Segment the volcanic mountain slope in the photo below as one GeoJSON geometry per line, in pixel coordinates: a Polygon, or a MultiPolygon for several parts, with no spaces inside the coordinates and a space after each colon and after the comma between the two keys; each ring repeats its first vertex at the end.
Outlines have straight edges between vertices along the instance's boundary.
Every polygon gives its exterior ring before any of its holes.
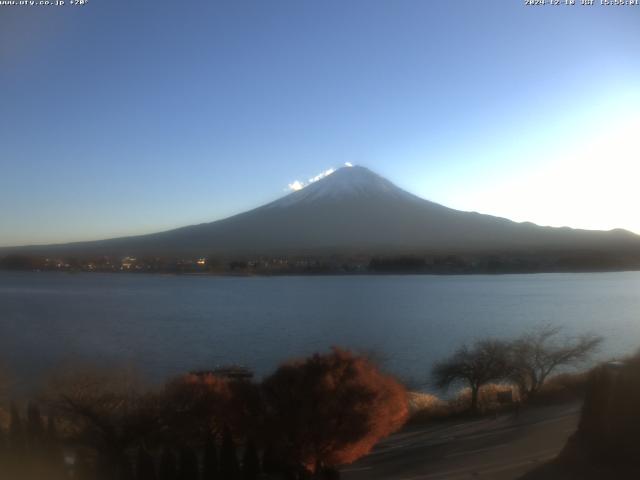
{"type": "Polygon", "coordinates": [[[420,198],[401,189],[382,177],[363,167],[345,167],[324,178],[269,204],[222,220],[147,235],[42,247],[30,247],[31,251],[40,253],[76,251],[80,254],[129,255],[177,255],[181,254],[208,255],[325,253],[362,253],[371,254],[409,252],[557,251],[578,250],[616,251],[620,249],[640,249],[640,237],[624,230],[595,231],[542,227],[529,223],[517,223],[503,218],[455,210],[420,198]]]}

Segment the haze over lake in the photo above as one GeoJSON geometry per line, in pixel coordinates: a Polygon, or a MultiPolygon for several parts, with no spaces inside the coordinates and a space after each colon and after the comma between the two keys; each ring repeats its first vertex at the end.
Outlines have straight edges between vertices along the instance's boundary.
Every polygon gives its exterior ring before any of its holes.
{"type": "Polygon", "coordinates": [[[564,326],[567,335],[592,331],[606,336],[600,358],[634,352],[640,344],[640,272],[485,276],[386,276],[258,277],[170,276],[135,274],[88,274],[0,272],[0,357],[18,383],[24,378],[34,381],[58,366],[77,360],[134,364],[149,380],[161,380],[172,374],[231,363],[246,364],[262,376],[286,359],[326,349],[334,345],[383,353],[388,369],[404,378],[424,381],[433,362],[451,352],[459,343],[483,336],[512,336],[536,325],[551,323],[564,326]]]}

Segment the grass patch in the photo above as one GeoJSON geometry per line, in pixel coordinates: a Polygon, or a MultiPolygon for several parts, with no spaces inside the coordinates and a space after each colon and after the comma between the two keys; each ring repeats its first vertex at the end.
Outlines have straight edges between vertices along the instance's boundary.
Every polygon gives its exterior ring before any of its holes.
{"type": "MultiPolygon", "coordinates": [[[[589,372],[581,372],[577,373],[565,373],[549,378],[535,396],[525,401],[521,399],[518,390],[514,385],[493,383],[483,386],[479,392],[478,404],[480,415],[493,415],[514,410],[518,402],[527,405],[543,406],[574,402],[583,399],[585,395],[589,372]],[[500,397],[504,398],[510,391],[512,402],[501,401],[500,397]]],[[[409,403],[410,413],[409,424],[418,424],[433,421],[445,420],[468,415],[469,408],[471,401],[471,392],[469,388],[463,388],[453,397],[449,399],[443,399],[433,394],[416,392],[409,392],[409,403]]]]}
{"type": "MultiPolygon", "coordinates": [[[[463,388],[453,398],[445,400],[431,394],[414,392],[409,393],[410,416],[409,423],[422,423],[434,420],[443,420],[468,415],[469,406],[471,401],[471,392],[469,388],[463,388]]],[[[507,404],[499,401],[500,394],[510,392],[514,401],[519,401],[517,390],[514,386],[506,384],[488,384],[480,388],[478,402],[480,414],[494,414],[501,411],[507,411],[513,408],[513,403],[507,404]]]]}

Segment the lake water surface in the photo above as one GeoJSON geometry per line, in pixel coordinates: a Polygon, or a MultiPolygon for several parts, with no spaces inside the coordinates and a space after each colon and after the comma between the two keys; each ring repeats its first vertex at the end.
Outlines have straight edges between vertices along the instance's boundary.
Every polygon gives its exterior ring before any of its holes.
{"type": "Polygon", "coordinates": [[[550,323],[562,325],[568,335],[591,331],[606,336],[600,357],[627,354],[640,347],[640,272],[583,274],[549,274],[489,276],[359,276],[247,278],[119,274],[16,273],[0,271],[0,361],[6,364],[14,379],[30,382],[69,361],[132,363],[153,381],[193,369],[232,363],[246,364],[262,376],[286,359],[328,349],[333,345],[380,352],[386,359],[386,368],[404,377],[425,382],[432,363],[463,342],[486,336],[510,337],[536,325],[550,323]]]}

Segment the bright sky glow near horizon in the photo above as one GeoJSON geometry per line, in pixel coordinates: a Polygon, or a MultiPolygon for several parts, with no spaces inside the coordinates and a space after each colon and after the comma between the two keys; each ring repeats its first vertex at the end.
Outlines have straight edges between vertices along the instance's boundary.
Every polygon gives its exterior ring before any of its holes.
{"type": "Polygon", "coordinates": [[[261,205],[346,162],[367,167],[417,195],[451,207],[547,225],[595,229],[623,228],[640,233],[640,188],[640,7],[527,7],[515,0],[441,2],[368,0],[314,2],[303,0],[183,2],[92,0],[84,7],[0,7],[0,246],[96,239],[152,232],[221,218],[261,205]]]}

